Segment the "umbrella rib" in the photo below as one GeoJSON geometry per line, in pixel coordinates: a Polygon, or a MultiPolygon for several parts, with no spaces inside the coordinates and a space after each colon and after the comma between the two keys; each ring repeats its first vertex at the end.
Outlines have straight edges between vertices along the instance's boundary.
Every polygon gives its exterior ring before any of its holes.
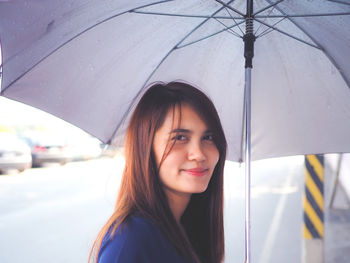
{"type": "MultiPolygon", "coordinates": [[[[288,33],[281,30],[268,24],[263,21],[260,20],[255,17],[253,19],[258,22],[266,26],[283,34],[301,42],[308,45],[318,49],[320,49],[321,48],[317,46],[301,39],[288,33]]],[[[222,4],[233,11],[237,11],[236,10],[227,4],[224,3],[222,4]]],[[[216,0],[214,1],[221,2],[220,0],[216,0]]],[[[267,0],[265,0],[270,4],[272,4],[267,0]]],[[[278,7],[276,6],[275,6],[276,8],[278,7]]],[[[282,12],[281,12],[282,14],[284,13],[282,12]]]]}
{"type": "MultiPolygon", "coordinates": [[[[181,17],[192,18],[214,18],[223,19],[227,19],[231,20],[233,18],[226,16],[212,16],[202,15],[184,14],[165,13],[159,12],[141,11],[135,10],[131,10],[130,13],[142,14],[149,15],[169,16],[181,17]]],[[[239,17],[234,17],[234,19],[243,19],[245,18],[239,17]]]]}
{"type": "MultiPolygon", "coordinates": [[[[183,45],[180,45],[176,48],[178,49],[194,44],[201,41],[209,38],[226,31],[228,30],[228,28],[224,28],[226,29],[221,30],[206,36],[191,42],[187,43],[183,45]]],[[[242,21],[237,24],[240,24],[245,23],[245,21],[242,21]]],[[[231,25],[233,26],[229,27],[230,28],[236,27],[236,25],[231,25]]]]}
{"type": "Polygon", "coordinates": [[[309,17],[314,17],[331,16],[345,16],[350,15],[350,12],[342,12],[338,13],[327,13],[311,14],[287,15],[271,15],[257,16],[254,18],[286,18],[309,17]]]}
{"type": "Polygon", "coordinates": [[[240,38],[241,38],[243,37],[231,29],[231,27],[229,27],[219,20],[215,18],[215,20],[225,27],[227,30],[225,31],[228,31],[235,36],[236,36],[240,38]]]}
{"type": "MultiPolygon", "coordinates": [[[[13,84],[21,78],[30,71],[36,66],[48,57],[54,53],[62,47],[84,33],[97,26],[114,18],[129,12],[131,10],[127,10],[127,11],[122,12],[111,16],[91,26],[80,32],[76,35],[72,37],[68,40],[60,45],[33,65],[10,83],[9,83],[7,87],[6,87],[0,91],[0,94],[4,94],[5,91],[13,84]]],[[[142,8],[155,5],[173,1],[175,0],[162,0],[164,1],[159,1],[144,5],[143,5],[137,8],[142,8]]]]}
{"type": "Polygon", "coordinates": [[[298,41],[308,45],[315,48],[320,49],[321,49],[318,45],[314,45],[314,44],[308,42],[301,39],[286,32],[279,29],[264,22],[258,19],[254,18],[254,20],[276,31],[285,35],[298,41]]]}
{"type": "MultiPolygon", "coordinates": [[[[266,26],[292,38],[306,44],[316,48],[319,49],[321,48],[311,43],[305,41],[299,38],[281,30],[266,23],[260,20],[255,17],[253,19],[258,22],[264,24],[266,26]]],[[[240,12],[236,10],[229,5],[224,3],[220,0],[214,0],[221,3],[222,3],[222,5],[230,9],[235,12],[240,12]]],[[[270,4],[271,4],[269,0],[265,0],[270,4]]],[[[277,6],[275,6],[276,8],[277,10],[277,6]]],[[[281,12],[282,14],[284,13],[282,12],[281,12]]]]}
{"type": "Polygon", "coordinates": [[[332,2],[346,5],[350,5],[350,3],[337,0],[329,0],[327,1],[332,2]]]}
{"type": "MultiPolygon", "coordinates": [[[[168,52],[160,61],[156,66],[154,69],[147,78],[141,88],[133,98],[130,103],[128,109],[124,113],[121,119],[114,130],[114,131],[112,135],[107,143],[110,144],[112,140],[115,136],[122,123],[124,122],[127,116],[131,109],[134,105],[137,99],[143,91],[145,88],[148,82],[152,77],[154,74],[162,64],[169,56],[173,51],[177,49],[180,44],[185,40],[193,33],[204,24],[211,18],[213,17],[225,7],[220,7],[219,9],[214,12],[211,16],[200,23],[196,26],[188,33],[174,46],[168,52]]],[[[232,3],[235,0],[231,0],[228,4],[232,3]]]]}
{"type": "MultiPolygon", "coordinates": [[[[350,87],[350,79],[347,78],[345,74],[341,71],[339,66],[336,62],[326,51],[318,42],[317,40],[316,40],[310,35],[301,27],[292,19],[289,18],[290,21],[297,27],[307,36],[315,43],[319,46],[319,49],[321,49],[331,62],[338,70],[339,74],[341,75],[348,87],[350,87]]],[[[275,8],[283,14],[285,14],[284,12],[277,7],[275,8]]],[[[268,2],[270,2],[270,0],[265,0],[268,2]]]]}
{"type": "Polygon", "coordinates": [[[241,32],[243,36],[244,34],[244,33],[240,27],[237,23],[235,19],[232,15],[227,8],[226,6],[225,8],[226,12],[228,13],[234,22],[235,22],[236,26],[238,26],[238,27],[241,32]]]}
{"type": "Polygon", "coordinates": [[[214,0],[219,3],[225,7],[228,8],[234,12],[238,14],[244,18],[244,20],[246,15],[242,13],[238,10],[234,8],[229,5],[232,1],[228,3],[224,3],[223,1],[219,0],[214,0]]]}
{"type": "MultiPolygon", "coordinates": [[[[273,6],[273,8],[269,10],[268,15],[269,17],[270,15],[273,11],[275,9],[275,5],[270,5],[270,7],[273,6]]],[[[254,35],[257,35],[257,33],[261,27],[262,25],[261,23],[258,28],[255,32],[254,35]]],[[[267,18],[266,17],[264,21],[266,21],[267,18]]],[[[268,31],[266,30],[264,31],[262,32],[264,33],[266,31],[268,31]]],[[[260,37],[262,34],[261,32],[260,37]]]]}
{"type": "Polygon", "coordinates": [[[285,0],[279,0],[278,2],[270,4],[270,5],[258,11],[253,14],[253,17],[262,12],[272,7],[274,7],[278,4],[284,1],[285,0]]]}
{"type": "MultiPolygon", "coordinates": [[[[256,36],[257,38],[260,37],[261,37],[275,30],[270,28],[267,29],[263,31],[263,32],[256,36]]],[[[271,26],[273,26],[273,27],[280,23],[281,22],[287,18],[283,18],[281,19],[271,26]]]]}

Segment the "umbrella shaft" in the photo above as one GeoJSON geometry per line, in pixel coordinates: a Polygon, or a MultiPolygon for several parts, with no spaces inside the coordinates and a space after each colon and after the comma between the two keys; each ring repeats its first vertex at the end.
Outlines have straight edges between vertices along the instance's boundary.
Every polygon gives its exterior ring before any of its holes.
{"type": "Polygon", "coordinates": [[[250,194],[251,180],[250,175],[251,149],[251,68],[246,68],[245,71],[245,128],[246,134],[245,139],[246,137],[245,145],[246,143],[245,152],[245,253],[246,263],[250,263],[250,204],[250,194]]]}

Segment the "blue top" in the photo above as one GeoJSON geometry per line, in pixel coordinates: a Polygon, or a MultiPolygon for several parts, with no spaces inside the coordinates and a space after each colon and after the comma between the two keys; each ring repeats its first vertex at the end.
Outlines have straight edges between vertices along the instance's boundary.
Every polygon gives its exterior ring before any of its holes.
{"type": "Polygon", "coordinates": [[[98,262],[101,263],[184,263],[186,262],[169,242],[156,225],[149,220],[138,216],[131,216],[127,222],[122,224],[118,228],[114,235],[111,237],[108,232],[103,239],[101,249],[98,256],[98,262]]]}

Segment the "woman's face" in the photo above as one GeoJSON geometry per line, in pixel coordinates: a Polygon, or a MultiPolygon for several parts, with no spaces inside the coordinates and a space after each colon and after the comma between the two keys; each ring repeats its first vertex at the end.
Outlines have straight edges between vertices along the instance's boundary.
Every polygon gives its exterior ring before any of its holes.
{"type": "Polygon", "coordinates": [[[165,152],[165,155],[174,142],[174,146],[162,162],[159,171],[160,178],[163,184],[165,191],[171,191],[177,193],[185,194],[200,193],[206,190],[212,175],[214,169],[219,159],[219,152],[213,140],[213,136],[207,126],[193,109],[188,104],[182,104],[181,111],[181,123],[179,123],[180,114],[178,109],[174,111],[170,110],[167,115],[163,124],[158,130],[155,135],[153,144],[153,148],[158,167],[165,152]]]}

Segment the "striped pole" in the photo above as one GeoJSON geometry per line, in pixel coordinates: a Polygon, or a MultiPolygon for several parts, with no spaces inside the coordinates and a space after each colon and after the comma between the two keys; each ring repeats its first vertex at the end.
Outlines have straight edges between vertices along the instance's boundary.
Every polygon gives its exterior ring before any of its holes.
{"type": "Polygon", "coordinates": [[[324,234],[324,159],[323,155],[305,155],[305,192],[303,198],[304,215],[303,234],[303,263],[320,263],[324,262],[324,246],[323,242],[324,234]]]}

